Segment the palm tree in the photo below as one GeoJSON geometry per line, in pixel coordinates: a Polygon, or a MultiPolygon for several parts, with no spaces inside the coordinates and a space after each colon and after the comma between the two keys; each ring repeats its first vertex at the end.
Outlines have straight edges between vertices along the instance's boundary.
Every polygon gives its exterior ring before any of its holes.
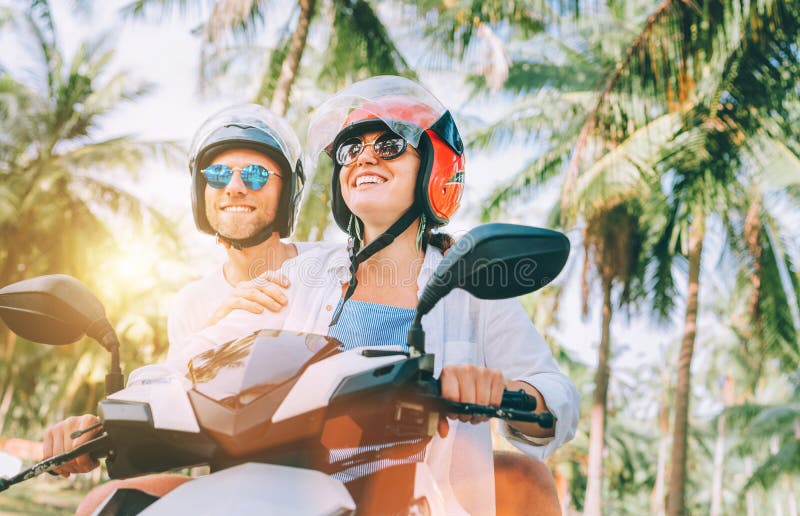
{"type": "MultiPolygon", "coordinates": [[[[600,514],[602,507],[603,466],[607,397],[610,374],[611,323],[615,306],[631,306],[635,299],[636,285],[640,278],[640,255],[643,236],[640,222],[641,208],[635,200],[621,200],[609,192],[627,189],[625,174],[612,174],[609,169],[617,169],[614,161],[608,159],[600,163],[571,194],[569,205],[557,206],[550,221],[563,227],[571,227],[580,221],[585,222],[582,231],[584,249],[583,288],[584,314],[588,310],[590,270],[599,280],[603,298],[600,342],[594,384],[594,398],[590,412],[590,424],[587,484],[583,509],[585,514],[600,514]],[[619,296],[612,296],[615,285],[619,288],[619,296]]],[[[515,103],[509,113],[493,126],[475,135],[476,142],[483,145],[509,142],[543,134],[547,137],[546,148],[532,159],[524,169],[495,189],[484,212],[484,219],[491,219],[539,185],[560,176],[573,144],[585,122],[585,113],[605,63],[613,62],[608,50],[595,42],[599,34],[620,34],[615,28],[623,25],[620,17],[604,19],[606,30],[594,32],[593,27],[581,27],[587,40],[579,45],[593,49],[582,54],[560,43],[566,61],[557,65],[543,64],[526,56],[513,62],[506,87],[515,93],[525,93],[528,88],[536,92],[515,103]]],[[[626,151],[633,153],[638,142],[634,139],[626,151]]],[[[639,138],[650,138],[651,130],[639,138]]]]}
{"type": "Polygon", "coordinates": [[[755,144],[764,139],[780,144],[791,154],[799,154],[788,135],[794,134],[786,100],[797,94],[790,78],[796,73],[797,5],[777,0],[758,5],[731,1],[706,2],[700,11],[694,4],[665,0],[657,6],[620,61],[610,68],[576,138],[558,137],[566,133],[555,128],[555,143],[537,157],[527,169],[497,191],[489,205],[494,208],[528,190],[537,180],[559,174],[566,155],[571,154],[562,195],[562,213],[568,213],[576,190],[586,190],[585,184],[597,183],[596,194],[607,203],[634,195],[644,199],[643,225],[651,229],[648,248],[652,263],[648,277],[657,315],[666,316],[673,307],[676,291],[672,265],[685,259],[689,266],[683,342],[679,360],[669,501],[670,515],[684,511],[690,366],[695,342],[701,257],[707,224],[716,223],[715,214],[725,222],[729,209],[748,197],[748,184],[767,169],[755,144]],[[610,191],[605,185],[616,184],[610,191]]]}
{"type": "Polygon", "coordinates": [[[653,247],[660,265],[654,268],[656,302],[665,314],[672,305],[673,283],[671,276],[673,257],[678,253],[688,260],[688,280],[683,337],[679,359],[668,514],[681,514],[685,509],[686,460],[690,372],[696,334],[701,263],[707,227],[714,213],[724,218],[730,208],[746,196],[746,189],[738,187],[764,171],[763,164],[743,165],[754,153],[753,144],[757,136],[788,143],[793,129],[787,124],[785,100],[796,91],[786,71],[797,69],[797,55],[792,49],[797,40],[800,15],[795,4],[778,1],[758,5],[733,2],[708,2],[700,12],[693,5],[665,0],[656,8],[639,37],[631,45],[624,59],[610,75],[575,147],[564,189],[564,202],[582,174],[581,164],[595,147],[603,154],[610,144],[613,151],[642,125],[651,123],[653,111],[681,113],[681,125],[673,140],[661,148],[663,158],[658,165],[661,179],[650,188],[657,194],[649,206],[659,206],[660,214],[649,220],[660,221],[653,247]],[[667,186],[666,198],[655,189],[667,186]]]}
{"type": "MultiPolygon", "coordinates": [[[[113,53],[107,41],[101,40],[84,43],[70,60],[65,59],[57,44],[56,31],[48,1],[38,1],[14,14],[22,23],[17,33],[21,41],[31,41],[31,63],[39,66],[40,78],[27,82],[18,81],[6,68],[0,67],[0,184],[0,286],[28,277],[55,272],[72,274],[95,286],[100,278],[93,273],[116,247],[116,234],[122,218],[129,217],[134,226],[153,225],[162,245],[175,247],[177,239],[171,224],[157,211],[137,196],[117,186],[125,170],[136,171],[148,159],[173,160],[179,155],[178,147],[168,142],[149,142],[121,136],[99,140],[91,136],[103,118],[123,102],[137,99],[150,89],[147,85],[135,82],[125,73],[111,74],[107,67],[113,53]]],[[[18,388],[25,380],[44,372],[41,350],[14,357],[16,338],[3,327],[3,379],[0,400],[0,429],[14,399],[32,392],[18,388]]],[[[52,364],[58,368],[75,363],[63,360],[52,364]]],[[[41,388],[53,386],[48,382],[41,382],[41,388]]]]}
{"type": "Polygon", "coordinates": [[[589,456],[586,497],[584,504],[584,514],[598,515],[602,513],[602,500],[603,466],[607,398],[610,373],[611,324],[615,304],[623,305],[631,302],[631,285],[636,281],[641,247],[641,231],[639,227],[638,207],[633,203],[622,203],[592,215],[584,230],[585,265],[584,270],[584,314],[588,311],[589,288],[587,275],[590,261],[594,266],[602,288],[602,310],[601,337],[598,352],[598,362],[594,383],[594,397],[590,413],[589,456]],[[622,289],[618,303],[614,302],[612,296],[615,283],[622,289]]]}

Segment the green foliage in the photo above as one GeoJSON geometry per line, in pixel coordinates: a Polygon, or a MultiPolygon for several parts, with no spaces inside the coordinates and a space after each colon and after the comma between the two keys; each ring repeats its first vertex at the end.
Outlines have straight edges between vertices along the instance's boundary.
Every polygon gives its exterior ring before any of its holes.
{"type": "Polygon", "coordinates": [[[287,30],[279,42],[270,54],[267,66],[261,78],[261,84],[254,100],[254,103],[267,104],[274,94],[281,68],[286,57],[291,39],[291,35],[287,30]]]}
{"type": "MultiPolygon", "coordinates": [[[[137,365],[163,353],[167,344],[154,334],[164,333],[163,306],[158,303],[165,289],[176,288],[154,269],[145,277],[123,285],[112,264],[124,252],[134,252],[132,235],[148,234],[151,244],[180,259],[179,242],[173,223],[141,197],[121,187],[147,162],[173,163],[184,156],[181,149],[172,142],[149,142],[121,136],[98,140],[93,135],[106,114],[113,112],[121,103],[138,99],[149,91],[148,85],[134,81],[124,72],[112,73],[109,67],[113,53],[105,39],[82,43],[72,57],[66,59],[57,45],[49,3],[39,0],[17,15],[28,22],[16,34],[39,56],[40,74],[22,82],[7,72],[0,74],[0,183],[0,285],[43,274],[67,272],[87,284],[105,303],[111,322],[118,322],[125,313],[146,319],[151,336],[145,340],[143,331],[135,335],[121,327],[125,366],[137,365]],[[141,352],[151,346],[148,357],[141,352]]],[[[3,328],[0,348],[0,427],[14,435],[36,437],[40,428],[76,411],[91,413],[100,397],[107,355],[97,344],[86,341],[71,347],[54,349],[25,342],[3,328]]]]}
{"type": "Polygon", "coordinates": [[[477,0],[451,1],[433,0],[421,0],[413,3],[419,18],[425,21],[426,39],[436,46],[444,49],[454,57],[463,58],[478,34],[481,25],[508,25],[520,31],[524,38],[544,30],[546,18],[554,19],[549,2],[507,2],[500,0],[483,1],[477,0]]]}
{"type": "Polygon", "coordinates": [[[329,48],[326,52],[325,62],[319,73],[318,80],[320,84],[329,84],[335,89],[339,89],[348,83],[374,75],[399,75],[414,76],[401,52],[396,47],[387,30],[369,2],[365,0],[336,0],[332,2],[333,11],[332,32],[329,48]]]}

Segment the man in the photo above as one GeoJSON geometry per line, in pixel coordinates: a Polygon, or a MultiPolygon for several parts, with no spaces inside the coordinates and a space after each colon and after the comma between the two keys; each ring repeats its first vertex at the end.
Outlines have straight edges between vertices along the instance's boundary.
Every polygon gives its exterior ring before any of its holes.
{"type": "MultiPolygon", "coordinates": [[[[304,180],[299,142],[293,130],[285,120],[262,106],[247,104],[229,107],[207,119],[195,134],[190,151],[191,196],[193,216],[199,231],[214,235],[226,249],[227,257],[221,268],[183,288],[177,295],[168,319],[169,357],[177,356],[188,336],[217,322],[236,308],[259,314],[265,309],[278,313],[288,301],[283,289],[289,287],[287,279],[276,271],[288,260],[297,256],[299,250],[307,250],[316,244],[293,245],[281,242],[280,238],[289,236],[292,231],[304,180]]],[[[186,481],[188,477],[173,475],[152,475],[104,484],[87,495],[78,508],[77,514],[89,514],[118,488],[137,489],[158,497],[186,481]]],[[[45,458],[64,452],[94,437],[97,432],[90,432],[74,440],[69,435],[75,431],[87,428],[99,422],[95,415],[84,415],[70,418],[46,430],[43,453],[45,458]]],[[[59,468],[57,472],[67,477],[72,473],[88,472],[98,464],[86,455],[59,468]]]]}
{"type": "Polygon", "coordinates": [[[304,180],[297,137],[286,121],[265,108],[251,104],[229,108],[208,119],[197,132],[192,143],[189,166],[192,177],[192,207],[195,223],[200,231],[214,235],[227,249],[227,259],[220,269],[182,289],[176,297],[168,318],[169,356],[174,357],[188,336],[219,321],[233,309],[241,309],[260,314],[265,308],[276,313],[289,301],[280,287],[287,288],[286,278],[274,272],[288,259],[298,256],[298,247],[278,240],[291,234],[304,180]]]}

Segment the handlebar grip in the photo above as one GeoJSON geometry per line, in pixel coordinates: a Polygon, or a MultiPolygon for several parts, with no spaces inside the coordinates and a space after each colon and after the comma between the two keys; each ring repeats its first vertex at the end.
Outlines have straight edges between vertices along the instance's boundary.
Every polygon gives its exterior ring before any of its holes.
{"type": "Polygon", "coordinates": [[[97,461],[108,456],[109,452],[108,450],[103,449],[101,450],[96,450],[88,453],[89,457],[94,460],[97,461]]]}
{"type": "Polygon", "coordinates": [[[535,397],[528,394],[522,389],[515,391],[504,390],[501,407],[530,411],[534,411],[537,406],[537,401],[535,397]]]}
{"type": "Polygon", "coordinates": [[[504,391],[501,406],[494,406],[455,402],[441,398],[440,384],[438,380],[429,380],[418,384],[421,389],[415,393],[417,398],[429,401],[442,408],[443,412],[478,415],[493,418],[535,423],[544,428],[551,428],[556,420],[550,412],[533,413],[537,406],[537,399],[521,389],[517,391],[504,391]]]}

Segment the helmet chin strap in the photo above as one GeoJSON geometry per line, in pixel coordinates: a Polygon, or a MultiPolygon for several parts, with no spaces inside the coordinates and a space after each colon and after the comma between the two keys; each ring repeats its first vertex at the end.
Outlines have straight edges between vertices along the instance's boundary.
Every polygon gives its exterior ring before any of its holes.
{"type": "Polygon", "coordinates": [[[235,239],[227,237],[218,232],[216,234],[217,241],[227,248],[232,248],[239,250],[256,246],[270,238],[274,231],[274,224],[269,224],[253,236],[242,239],[235,239]]]}
{"type": "Polygon", "coordinates": [[[348,299],[352,296],[357,285],[356,271],[358,270],[359,265],[381,250],[387,247],[399,236],[419,217],[420,213],[416,201],[403,215],[382,234],[362,249],[357,251],[352,238],[349,247],[350,269],[350,282],[342,300],[339,304],[328,327],[333,326],[337,324],[343,308],[348,299]]]}

